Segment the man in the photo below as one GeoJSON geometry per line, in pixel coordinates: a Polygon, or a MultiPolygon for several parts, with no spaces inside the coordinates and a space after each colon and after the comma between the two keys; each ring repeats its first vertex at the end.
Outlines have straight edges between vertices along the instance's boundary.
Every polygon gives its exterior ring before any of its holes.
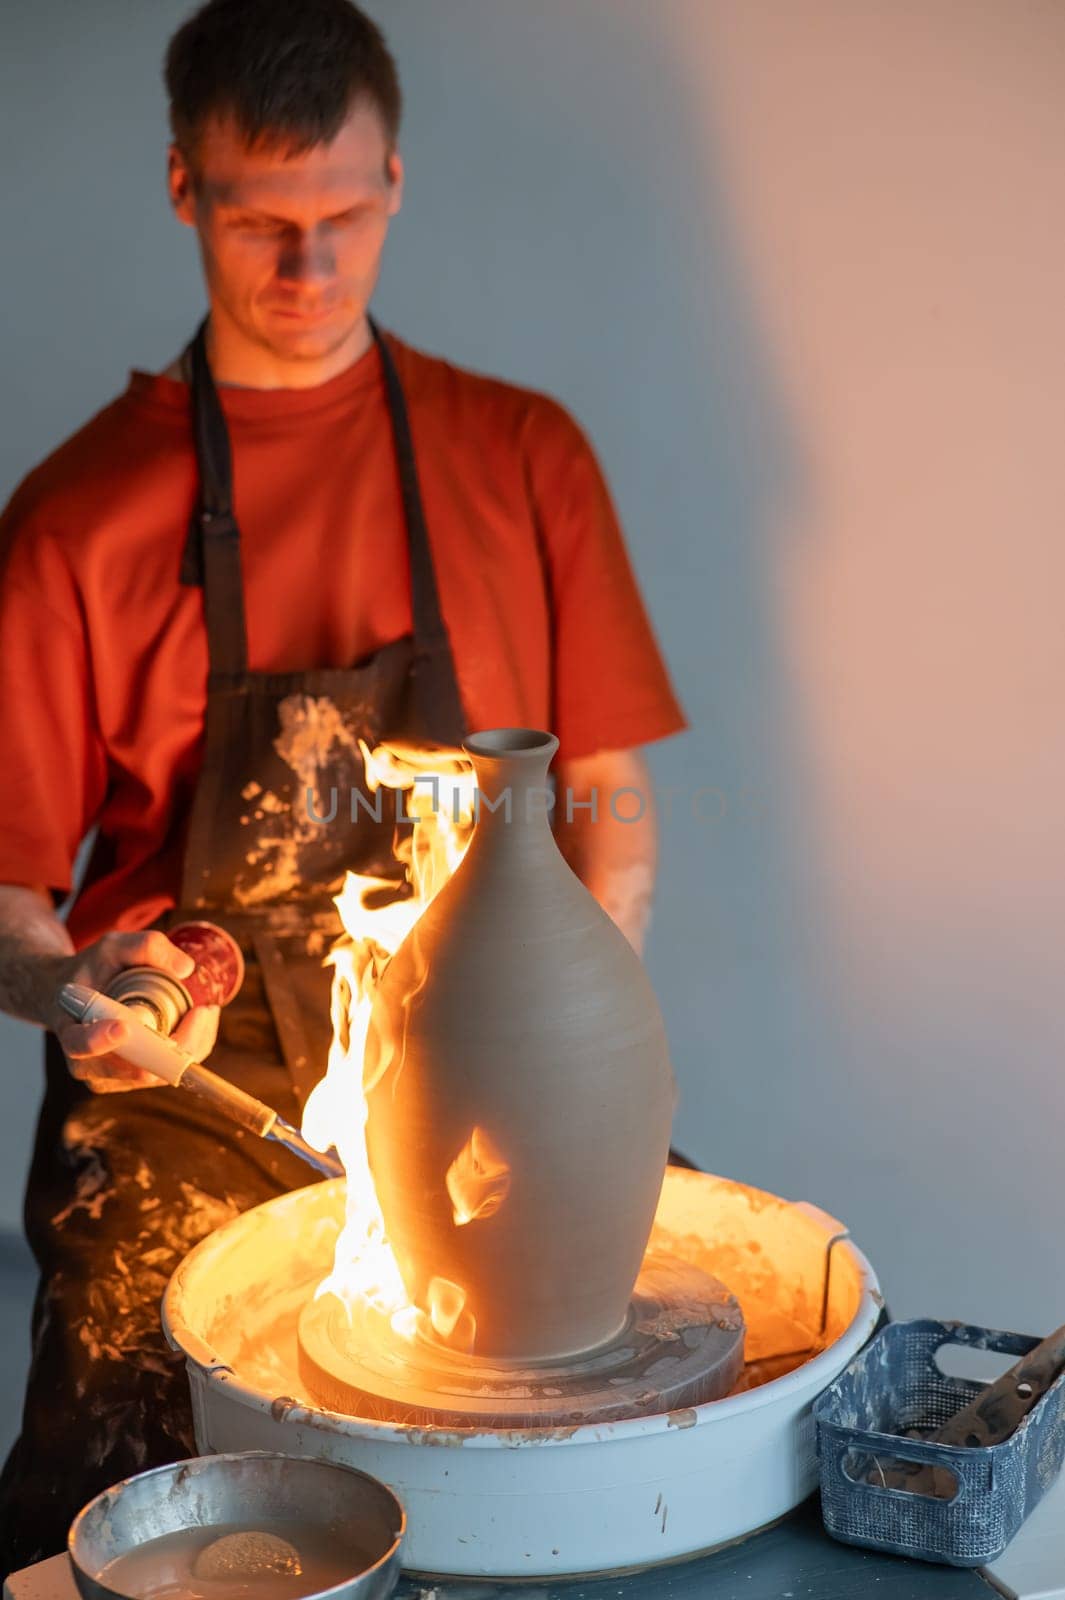
{"type": "Polygon", "coordinates": [[[345,794],[365,777],[360,750],[390,738],[453,747],[472,729],[519,724],[557,733],[558,839],[575,869],[639,948],[653,884],[655,838],[649,779],[637,747],[685,726],[639,597],[604,481],[580,429],[554,401],[416,352],[367,316],[388,226],[401,204],[400,93],[393,62],[375,25],[345,0],[211,0],[171,41],[166,68],[173,134],[168,181],[175,214],[199,236],[210,314],[185,353],[161,376],[133,372],[128,389],[22,483],[4,514],[0,595],[0,723],[7,779],[0,802],[0,1008],[46,1027],[46,1090],[26,1201],[27,1233],[42,1268],[23,1430],[0,1483],[8,1567],[60,1550],[71,1516],[97,1490],[127,1474],[195,1451],[184,1374],[159,1332],[158,1297],[184,1252],[228,1217],[309,1178],[291,1155],[227,1128],[122,1059],[124,1024],[75,1024],[56,1011],[55,992],[68,979],[103,988],[121,967],[147,961],[182,978],[192,965],[162,931],[190,913],[223,922],[242,942],[249,970],[239,998],[224,1013],[194,1008],[177,1033],[191,1051],[294,1121],[323,1059],[328,1023],[321,952],[338,925],[331,898],[347,870],[395,872],[390,839],[364,822],[315,827],[302,801],[308,784],[345,794]],[[86,876],[64,923],[58,919],[80,841],[97,826],[86,876]]]}

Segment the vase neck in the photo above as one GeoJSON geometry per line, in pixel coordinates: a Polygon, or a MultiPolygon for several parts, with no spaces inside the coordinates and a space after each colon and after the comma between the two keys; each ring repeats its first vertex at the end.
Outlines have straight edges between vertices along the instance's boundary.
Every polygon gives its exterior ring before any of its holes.
{"type": "Polygon", "coordinates": [[[477,760],[475,766],[477,784],[474,800],[476,826],[483,832],[504,828],[530,832],[539,832],[549,827],[551,807],[547,763],[533,771],[530,763],[513,764],[498,761],[484,762],[477,760]]]}
{"type": "Polygon", "coordinates": [[[551,795],[548,772],[559,742],[552,735],[523,730],[501,730],[497,733],[473,735],[464,747],[474,766],[476,781],[474,801],[476,829],[483,835],[511,831],[525,839],[550,833],[551,795]]]}

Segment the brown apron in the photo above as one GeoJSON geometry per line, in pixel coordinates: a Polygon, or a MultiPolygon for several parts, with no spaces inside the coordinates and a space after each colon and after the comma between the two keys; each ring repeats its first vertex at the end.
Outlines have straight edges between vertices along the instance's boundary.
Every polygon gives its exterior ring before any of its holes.
{"type": "MultiPolygon", "coordinates": [[[[248,672],[239,533],[233,511],[229,439],[200,329],[188,352],[200,496],[183,559],[182,580],[203,585],[209,664],[204,754],[186,833],[180,906],[159,921],[164,928],[190,914],[229,926],[242,944],[249,969],[240,995],[223,1012],[211,1066],[298,1124],[305,1095],[326,1069],[330,972],[320,963],[340,925],[332,899],[348,869],[395,879],[397,896],[407,890],[392,850],[395,815],[386,801],[376,822],[359,746],[390,738],[456,747],[466,732],[451,652],[440,608],[405,399],[386,338],[371,321],[382,364],[404,509],[410,562],[413,632],[351,667],[276,674],[248,672]]],[[[97,1097],[71,1077],[54,1036],[46,1036],[46,1088],[25,1202],[26,1232],[40,1268],[22,1432],[0,1476],[0,1573],[61,1551],[74,1513],[97,1491],[130,1474],[196,1452],[184,1365],[162,1336],[158,1302],[172,1272],[193,1244],[244,1209],[313,1180],[310,1170],[283,1149],[226,1125],[189,1095],[159,1087],[97,1097]]]]}

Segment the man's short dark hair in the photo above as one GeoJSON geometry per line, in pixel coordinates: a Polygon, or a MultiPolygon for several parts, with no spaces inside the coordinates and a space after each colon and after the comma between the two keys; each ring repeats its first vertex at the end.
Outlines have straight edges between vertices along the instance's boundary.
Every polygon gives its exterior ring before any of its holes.
{"type": "Polygon", "coordinates": [[[384,125],[390,150],[397,139],[401,113],[401,93],[395,64],[378,26],[349,0],[209,0],[175,33],[166,52],[165,75],[174,140],[191,156],[205,122],[213,116],[232,117],[250,145],[277,144],[297,155],[333,139],[359,100],[375,104],[384,125]]]}

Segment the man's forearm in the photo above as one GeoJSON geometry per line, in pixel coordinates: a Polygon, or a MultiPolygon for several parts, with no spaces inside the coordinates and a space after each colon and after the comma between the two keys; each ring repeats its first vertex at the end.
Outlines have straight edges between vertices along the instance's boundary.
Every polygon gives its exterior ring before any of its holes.
{"type": "Polygon", "coordinates": [[[74,948],[66,927],[56,916],[46,889],[2,884],[0,888],[0,1009],[17,1018],[48,1027],[54,1019],[55,994],[74,948]]]}
{"type": "Polygon", "coordinates": [[[638,951],[642,953],[652,905],[657,856],[657,824],[652,783],[646,763],[637,751],[608,752],[560,764],[557,775],[556,837],[564,858],[638,951]]]}

